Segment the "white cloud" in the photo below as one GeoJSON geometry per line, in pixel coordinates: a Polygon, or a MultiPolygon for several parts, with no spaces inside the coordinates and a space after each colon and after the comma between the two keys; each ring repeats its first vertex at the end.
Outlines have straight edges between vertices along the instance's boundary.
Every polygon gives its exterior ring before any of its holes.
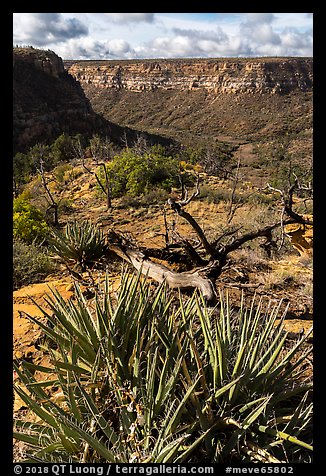
{"type": "Polygon", "coordinates": [[[123,24],[137,22],[145,22],[152,23],[154,20],[154,13],[105,13],[105,15],[109,17],[109,19],[116,23],[121,23],[123,24]]]}
{"type": "Polygon", "coordinates": [[[115,39],[103,41],[96,40],[89,37],[85,38],[77,39],[71,39],[63,45],[58,45],[54,51],[64,59],[89,59],[91,58],[98,59],[134,58],[134,52],[129,43],[123,39],[115,39]]]}
{"type": "Polygon", "coordinates": [[[187,29],[173,28],[173,32],[178,35],[187,37],[192,38],[198,40],[206,40],[215,42],[219,43],[223,43],[228,41],[228,35],[223,31],[221,27],[217,26],[216,30],[204,30],[204,31],[196,29],[187,29]]]}
{"type": "Polygon", "coordinates": [[[152,58],[195,57],[208,57],[231,56],[244,56],[250,54],[250,46],[242,39],[238,37],[233,38],[227,35],[218,27],[217,31],[212,31],[174,30],[175,35],[163,37],[158,37],[142,46],[140,49],[135,48],[136,53],[152,58]]]}
{"type": "Polygon", "coordinates": [[[17,42],[31,43],[38,46],[44,46],[50,43],[64,41],[73,38],[78,38],[88,34],[88,27],[76,18],[64,18],[61,13],[15,13],[13,17],[13,39],[14,43],[17,42]]]}
{"type": "Polygon", "coordinates": [[[312,31],[309,31],[304,34],[300,34],[296,31],[292,29],[286,29],[282,37],[282,45],[287,48],[288,54],[292,55],[296,52],[300,52],[300,55],[304,56],[308,56],[312,55],[313,47],[313,40],[312,31]]]}
{"type": "Polygon", "coordinates": [[[14,17],[14,44],[28,44],[52,49],[65,59],[151,58],[241,56],[312,56],[312,15],[304,13],[228,13],[221,14],[177,13],[25,13],[16,13],[14,17]]]}
{"type": "Polygon", "coordinates": [[[253,47],[257,45],[265,45],[272,44],[276,45],[281,43],[281,39],[279,34],[275,32],[271,25],[266,22],[261,23],[253,22],[249,22],[241,25],[241,31],[242,35],[252,43],[253,47]]]}
{"type": "Polygon", "coordinates": [[[261,24],[268,24],[272,23],[275,19],[275,17],[273,13],[246,13],[245,16],[245,21],[248,25],[261,24]]]}

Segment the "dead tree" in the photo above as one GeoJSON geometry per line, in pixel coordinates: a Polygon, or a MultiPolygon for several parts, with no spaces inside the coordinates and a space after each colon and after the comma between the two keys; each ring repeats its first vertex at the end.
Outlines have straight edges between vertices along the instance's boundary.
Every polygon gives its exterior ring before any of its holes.
{"type": "Polygon", "coordinates": [[[86,172],[94,176],[100,189],[101,189],[105,196],[106,197],[107,209],[108,210],[112,208],[111,186],[111,181],[109,176],[106,163],[111,157],[111,144],[107,140],[102,143],[100,138],[96,136],[91,142],[89,150],[90,150],[94,164],[102,168],[104,173],[105,183],[103,184],[98,174],[89,168],[86,164],[85,151],[81,144],[80,140],[77,141],[74,146],[75,153],[77,157],[81,162],[82,165],[86,172]]]}
{"type": "Polygon", "coordinates": [[[41,157],[39,166],[37,169],[38,173],[40,174],[42,185],[45,191],[46,195],[46,199],[48,203],[48,207],[45,213],[47,217],[52,211],[53,219],[53,225],[58,228],[59,224],[58,213],[59,203],[54,197],[49,188],[49,186],[50,182],[54,180],[52,179],[48,179],[45,174],[43,157],[41,157]]]}
{"type": "Polygon", "coordinates": [[[194,267],[189,271],[177,273],[166,266],[153,261],[149,258],[154,257],[169,260],[170,248],[166,237],[166,248],[162,250],[141,249],[122,236],[113,231],[109,233],[108,240],[111,251],[121,258],[125,260],[148,277],[160,282],[165,281],[170,288],[182,290],[191,289],[198,289],[202,294],[208,305],[214,306],[218,300],[215,288],[215,282],[222,272],[227,263],[228,255],[248,242],[262,237],[266,238],[266,243],[272,243],[272,232],[282,226],[294,223],[311,223],[293,210],[293,194],[296,189],[297,184],[289,188],[288,194],[283,194],[284,212],[281,220],[253,231],[238,235],[239,227],[235,229],[226,231],[219,237],[212,242],[209,241],[200,225],[196,220],[185,208],[191,201],[199,195],[199,181],[197,177],[196,189],[189,198],[187,191],[183,199],[177,200],[170,198],[168,202],[169,207],[182,218],[187,221],[197,236],[199,245],[195,247],[185,238],[179,239],[179,244],[188,257],[194,267]]]}

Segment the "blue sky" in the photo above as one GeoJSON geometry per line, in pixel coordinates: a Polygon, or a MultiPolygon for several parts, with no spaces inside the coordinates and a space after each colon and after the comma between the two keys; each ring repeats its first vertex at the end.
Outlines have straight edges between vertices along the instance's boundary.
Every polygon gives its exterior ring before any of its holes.
{"type": "Polygon", "coordinates": [[[145,58],[215,57],[296,56],[313,56],[313,13],[13,13],[13,44],[34,46],[53,50],[64,59],[122,59],[145,58]]]}

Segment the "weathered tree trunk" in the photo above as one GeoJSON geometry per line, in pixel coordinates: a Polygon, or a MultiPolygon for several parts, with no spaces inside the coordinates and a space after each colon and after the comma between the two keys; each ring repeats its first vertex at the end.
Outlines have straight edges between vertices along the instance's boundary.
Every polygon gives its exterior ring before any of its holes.
{"type": "Polygon", "coordinates": [[[179,273],[172,271],[165,266],[151,261],[145,258],[144,254],[138,250],[124,249],[113,244],[109,249],[120,257],[131,263],[136,270],[162,284],[164,280],[171,289],[179,289],[183,290],[196,288],[201,292],[208,306],[214,306],[217,302],[217,295],[212,281],[200,274],[201,269],[195,269],[189,272],[183,272],[179,273]]]}
{"type": "MultiPolygon", "coordinates": [[[[198,289],[202,294],[208,305],[214,306],[218,301],[214,283],[222,272],[227,263],[227,258],[229,254],[248,242],[265,236],[266,241],[264,245],[269,250],[273,246],[272,231],[277,228],[293,223],[307,223],[306,219],[292,211],[292,196],[294,188],[289,190],[289,198],[282,192],[284,204],[284,213],[291,217],[285,221],[282,214],[281,221],[244,234],[235,238],[228,243],[222,244],[221,239],[235,233],[238,229],[225,232],[216,240],[212,244],[208,241],[203,230],[193,217],[182,208],[199,194],[199,178],[198,178],[195,192],[188,199],[186,195],[183,200],[177,201],[173,199],[168,199],[168,204],[176,213],[187,221],[192,227],[209,257],[203,259],[188,240],[179,236],[180,242],[187,253],[192,264],[199,266],[190,271],[178,273],[161,264],[152,261],[147,257],[151,254],[149,249],[145,250],[146,255],[125,238],[112,230],[109,234],[109,248],[118,256],[127,261],[138,271],[160,283],[165,281],[170,288],[183,290],[190,289],[198,289]]],[[[165,236],[166,246],[164,252],[169,253],[169,242],[167,230],[166,217],[164,216],[166,232],[165,236]]]]}

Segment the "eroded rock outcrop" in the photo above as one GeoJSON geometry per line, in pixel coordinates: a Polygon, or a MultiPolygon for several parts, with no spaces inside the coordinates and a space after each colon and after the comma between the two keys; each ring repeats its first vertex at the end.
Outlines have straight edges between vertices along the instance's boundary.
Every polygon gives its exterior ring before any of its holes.
{"type": "MultiPolygon", "coordinates": [[[[305,224],[296,223],[294,224],[290,224],[285,226],[285,232],[289,237],[292,245],[299,253],[301,257],[312,257],[313,253],[313,226],[305,224]]],[[[304,218],[312,220],[312,215],[304,215],[304,218]]]]}
{"type": "MultiPolygon", "coordinates": [[[[139,131],[126,127],[120,126],[111,121],[106,119],[94,111],[80,84],[64,67],[62,59],[53,52],[41,50],[30,48],[14,48],[13,53],[13,144],[14,152],[24,152],[38,142],[49,143],[63,133],[71,135],[79,133],[88,136],[95,134],[103,134],[116,143],[121,144],[126,138],[131,142],[137,138],[139,131]]],[[[171,143],[166,139],[152,134],[142,133],[150,143],[171,143]]]]}
{"type": "Polygon", "coordinates": [[[312,59],[306,58],[283,58],[271,59],[259,58],[255,59],[242,59],[154,60],[88,61],[78,61],[72,64],[67,64],[69,72],[80,82],[82,86],[91,85],[101,89],[125,89],[131,91],[151,91],[159,89],[193,90],[202,89],[219,93],[244,93],[248,94],[267,93],[287,93],[294,89],[308,90],[312,88],[312,59]]]}
{"type": "Polygon", "coordinates": [[[94,112],[80,85],[65,69],[61,58],[51,51],[45,51],[32,48],[15,48],[13,52],[13,129],[14,135],[13,139],[14,151],[24,151],[37,142],[51,141],[64,132],[69,134],[84,133],[90,133],[101,126],[101,120],[94,112]]]}

